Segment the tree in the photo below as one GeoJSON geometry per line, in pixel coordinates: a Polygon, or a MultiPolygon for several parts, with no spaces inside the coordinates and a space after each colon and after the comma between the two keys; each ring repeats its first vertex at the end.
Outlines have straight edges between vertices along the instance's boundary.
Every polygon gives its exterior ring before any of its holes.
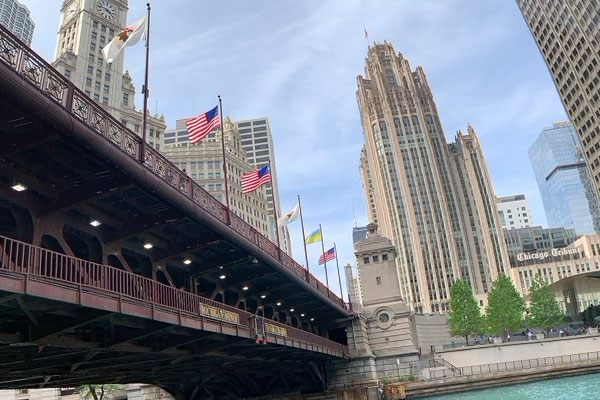
{"type": "Polygon", "coordinates": [[[505,337],[512,331],[520,329],[523,319],[523,315],[525,304],[524,300],[515,287],[511,279],[503,273],[494,282],[488,295],[487,318],[488,326],[490,333],[505,337]]]}
{"type": "Polygon", "coordinates": [[[452,286],[450,304],[450,314],[448,320],[451,336],[457,336],[464,337],[467,344],[469,336],[476,334],[480,334],[485,328],[485,321],[480,309],[477,301],[473,294],[470,284],[466,281],[458,279],[452,286]]]}
{"type": "Polygon", "coordinates": [[[93,384],[86,384],[75,388],[80,395],[80,397],[86,400],[104,400],[104,398],[112,398],[115,393],[121,390],[121,385],[113,384],[103,384],[99,385],[93,384]]]}
{"type": "Polygon", "coordinates": [[[530,305],[529,310],[528,323],[533,326],[538,327],[546,331],[558,324],[564,322],[564,315],[557,300],[554,295],[551,287],[543,279],[539,273],[533,280],[530,290],[530,305]]]}

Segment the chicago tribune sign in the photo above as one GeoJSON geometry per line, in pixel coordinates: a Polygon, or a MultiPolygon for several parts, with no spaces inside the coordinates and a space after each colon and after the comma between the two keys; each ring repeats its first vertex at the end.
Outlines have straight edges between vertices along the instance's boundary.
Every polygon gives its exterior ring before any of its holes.
{"type": "Polygon", "coordinates": [[[579,248],[560,248],[558,249],[554,248],[550,250],[532,253],[520,253],[516,255],[517,260],[519,261],[538,260],[542,261],[549,258],[554,257],[558,257],[568,255],[579,255],[579,248]]]}

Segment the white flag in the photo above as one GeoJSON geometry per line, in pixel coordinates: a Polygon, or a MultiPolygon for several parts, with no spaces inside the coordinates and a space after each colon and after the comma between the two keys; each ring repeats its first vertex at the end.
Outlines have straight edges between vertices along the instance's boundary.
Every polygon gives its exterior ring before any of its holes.
{"type": "Polygon", "coordinates": [[[299,217],[300,213],[300,207],[299,202],[293,209],[278,219],[278,223],[279,227],[287,225],[294,221],[299,217]]]}
{"type": "Polygon", "coordinates": [[[123,48],[135,45],[140,41],[146,39],[147,25],[147,15],[131,25],[128,26],[120,32],[101,50],[107,63],[112,63],[117,56],[119,55],[123,48]]]}

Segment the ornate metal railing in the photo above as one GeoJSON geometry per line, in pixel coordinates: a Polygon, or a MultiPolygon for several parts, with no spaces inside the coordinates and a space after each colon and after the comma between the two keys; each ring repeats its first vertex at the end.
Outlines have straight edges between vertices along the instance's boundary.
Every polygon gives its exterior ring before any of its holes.
{"type": "Polygon", "coordinates": [[[184,313],[192,318],[207,318],[230,324],[244,326],[267,339],[269,334],[279,336],[323,347],[342,356],[348,356],[348,347],[310,332],[267,319],[234,307],[166,285],[152,279],[112,267],[69,256],[6,237],[0,235],[0,269],[25,275],[27,281],[34,277],[40,278],[58,288],[71,284],[75,287],[91,288],[123,298],[126,297],[170,309],[177,313],[184,313]]]}
{"type": "MultiPolygon", "coordinates": [[[[53,101],[67,110],[75,117],[136,162],[141,159],[141,138],[124,126],[99,104],[90,98],[42,58],[0,24],[0,60],[53,101]]],[[[228,223],[228,209],[159,152],[150,146],[144,146],[144,167],[173,187],[222,223],[228,223]]],[[[230,211],[229,220],[233,230],[274,258],[297,276],[303,279],[334,303],[350,312],[352,307],[322,284],[317,278],[310,274],[299,264],[288,256],[275,244],[250,225],[230,211]]]]}

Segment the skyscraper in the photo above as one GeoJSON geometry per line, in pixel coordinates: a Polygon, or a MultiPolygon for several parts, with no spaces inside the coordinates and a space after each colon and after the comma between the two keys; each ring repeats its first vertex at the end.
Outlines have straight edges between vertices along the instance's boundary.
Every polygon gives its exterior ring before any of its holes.
{"type": "MultiPolygon", "coordinates": [[[[102,50],[127,24],[128,0],[65,0],[62,6],[57,46],[53,65],[79,88],[98,103],[103,105],[112,115],[137,134],[142,136],[142,112],[135,109],[135,89],[132,78],[129,73],[124,71],[124,52],[109,64],[103,59],[102,50]]],[[[147,142],[157,148],[166,129],[166,123],[163,117],[151,116],[147,117],[147,142]]]]}
{"type": "Polygon", "coordinates": [[[33,31],[35,28],[35,24],[29,15],[29,9],[16,0],[0,0],[0,23],[6,27],[20,39],[29,45],[31,45],[31,41],[33,38],[33,31]]]}
{"type": "Polygon", "coordinates": [[[569,117],[574,124],[583,146],[583,152],[592,175],[592,182],[597,193],[600,186],[600,51],[600,25],[598,20],[600,13],[600,2],[593,0],[565,0],[561,1],[541,0],[516,0],[548,66],[569,117]]]}
{"type": "MultiPolygon", "coordinates": [[[[226,205],[225,192],[225,182],[223,170],[223,156],[220,135],[220,129],[216,129],[200,142],[194,144],[189,142],[189,134],[185,124],[187,119],[176,120],[176,128],[165,133],[161,148],[165,156],[181,169],[186,171],[189,176],[222,203],[226,205]]],[[[230,210],[273,241],[277,240],[270,226],[270,219],[266,196],[266,189],[271,185],[267,183],[255,191],[247,194],[242,193],[242,175],[255,168],[247,161],[245,150],[241,147],[241,136],[234,122],[227,118],[224,122],[226,155],[227,157],[230,210]]]]}
{"type": "Polygon", "coordinates": [[[358,100],[362,119],[365,143],[361,156],[361,171],[369,212],[370,221],[378,224],[383,236],[391,238],[397,250],[398,277],[402,296],[417,312],[447,311],[451,285],[459,277],[469,281],[482,305],[487,301],[487,293],[493,280],[508,267],[508,256],[487,164],[476,131],[469,125],[466,135],[459,131],[454,143],[448,144],[442,128],[436,105],[423,68],[412,71],[408,60],[398,53],[390,43],[384,42],[370,46],[366,63],[366,75],[358,77],[358,100]]]}
{"type": "Polygon", "coordinates": [[[541,195],[549,226],[556,227],[574,228],[579,235],[590,233],[600,232],[600,204],[592,182],[591,175],[583,156],[579,138],[572,124],[563,122],[544,129],[528,151],[541,195]]]}
{"type": "Polygon", "coordinates": [[[534,226],[533,220],[529,203],[523,194],[519,194],[517,195],[512,195],[497,197],[497,204],[500,214],[500,218],[503,228],[508,229],[519,229],[534,226]]]}
{"type": "MultiPolygon", "coordinates": [[[[269,225],[273,235],[276,228],[273,211],[277,206],[277,215],[281,217],[281,206],[279,194],[279,190],[273,138],[269,121],[266,117],[235,121],[241,137],[241,143],[242,147],[246,152],[248,162],[255,168],[260,168],[271,161],[271,171],[272,187],[270,184],[266,189],[266,193],[268,204],[270,223],[269,225]]],[[[280,241],[281,248],[289,255],[292,256],[292,247],[288,227],[284,226],[281,230],[280,241]]]]}
{"type": "Polygon", "coordinates": [[[30,12],[28,8],[20,3],[16,0],[0,0],[0,23],[9,29],[14,34],[29,45],[31,45],[35,24],[30,17],[30,12]]]}

